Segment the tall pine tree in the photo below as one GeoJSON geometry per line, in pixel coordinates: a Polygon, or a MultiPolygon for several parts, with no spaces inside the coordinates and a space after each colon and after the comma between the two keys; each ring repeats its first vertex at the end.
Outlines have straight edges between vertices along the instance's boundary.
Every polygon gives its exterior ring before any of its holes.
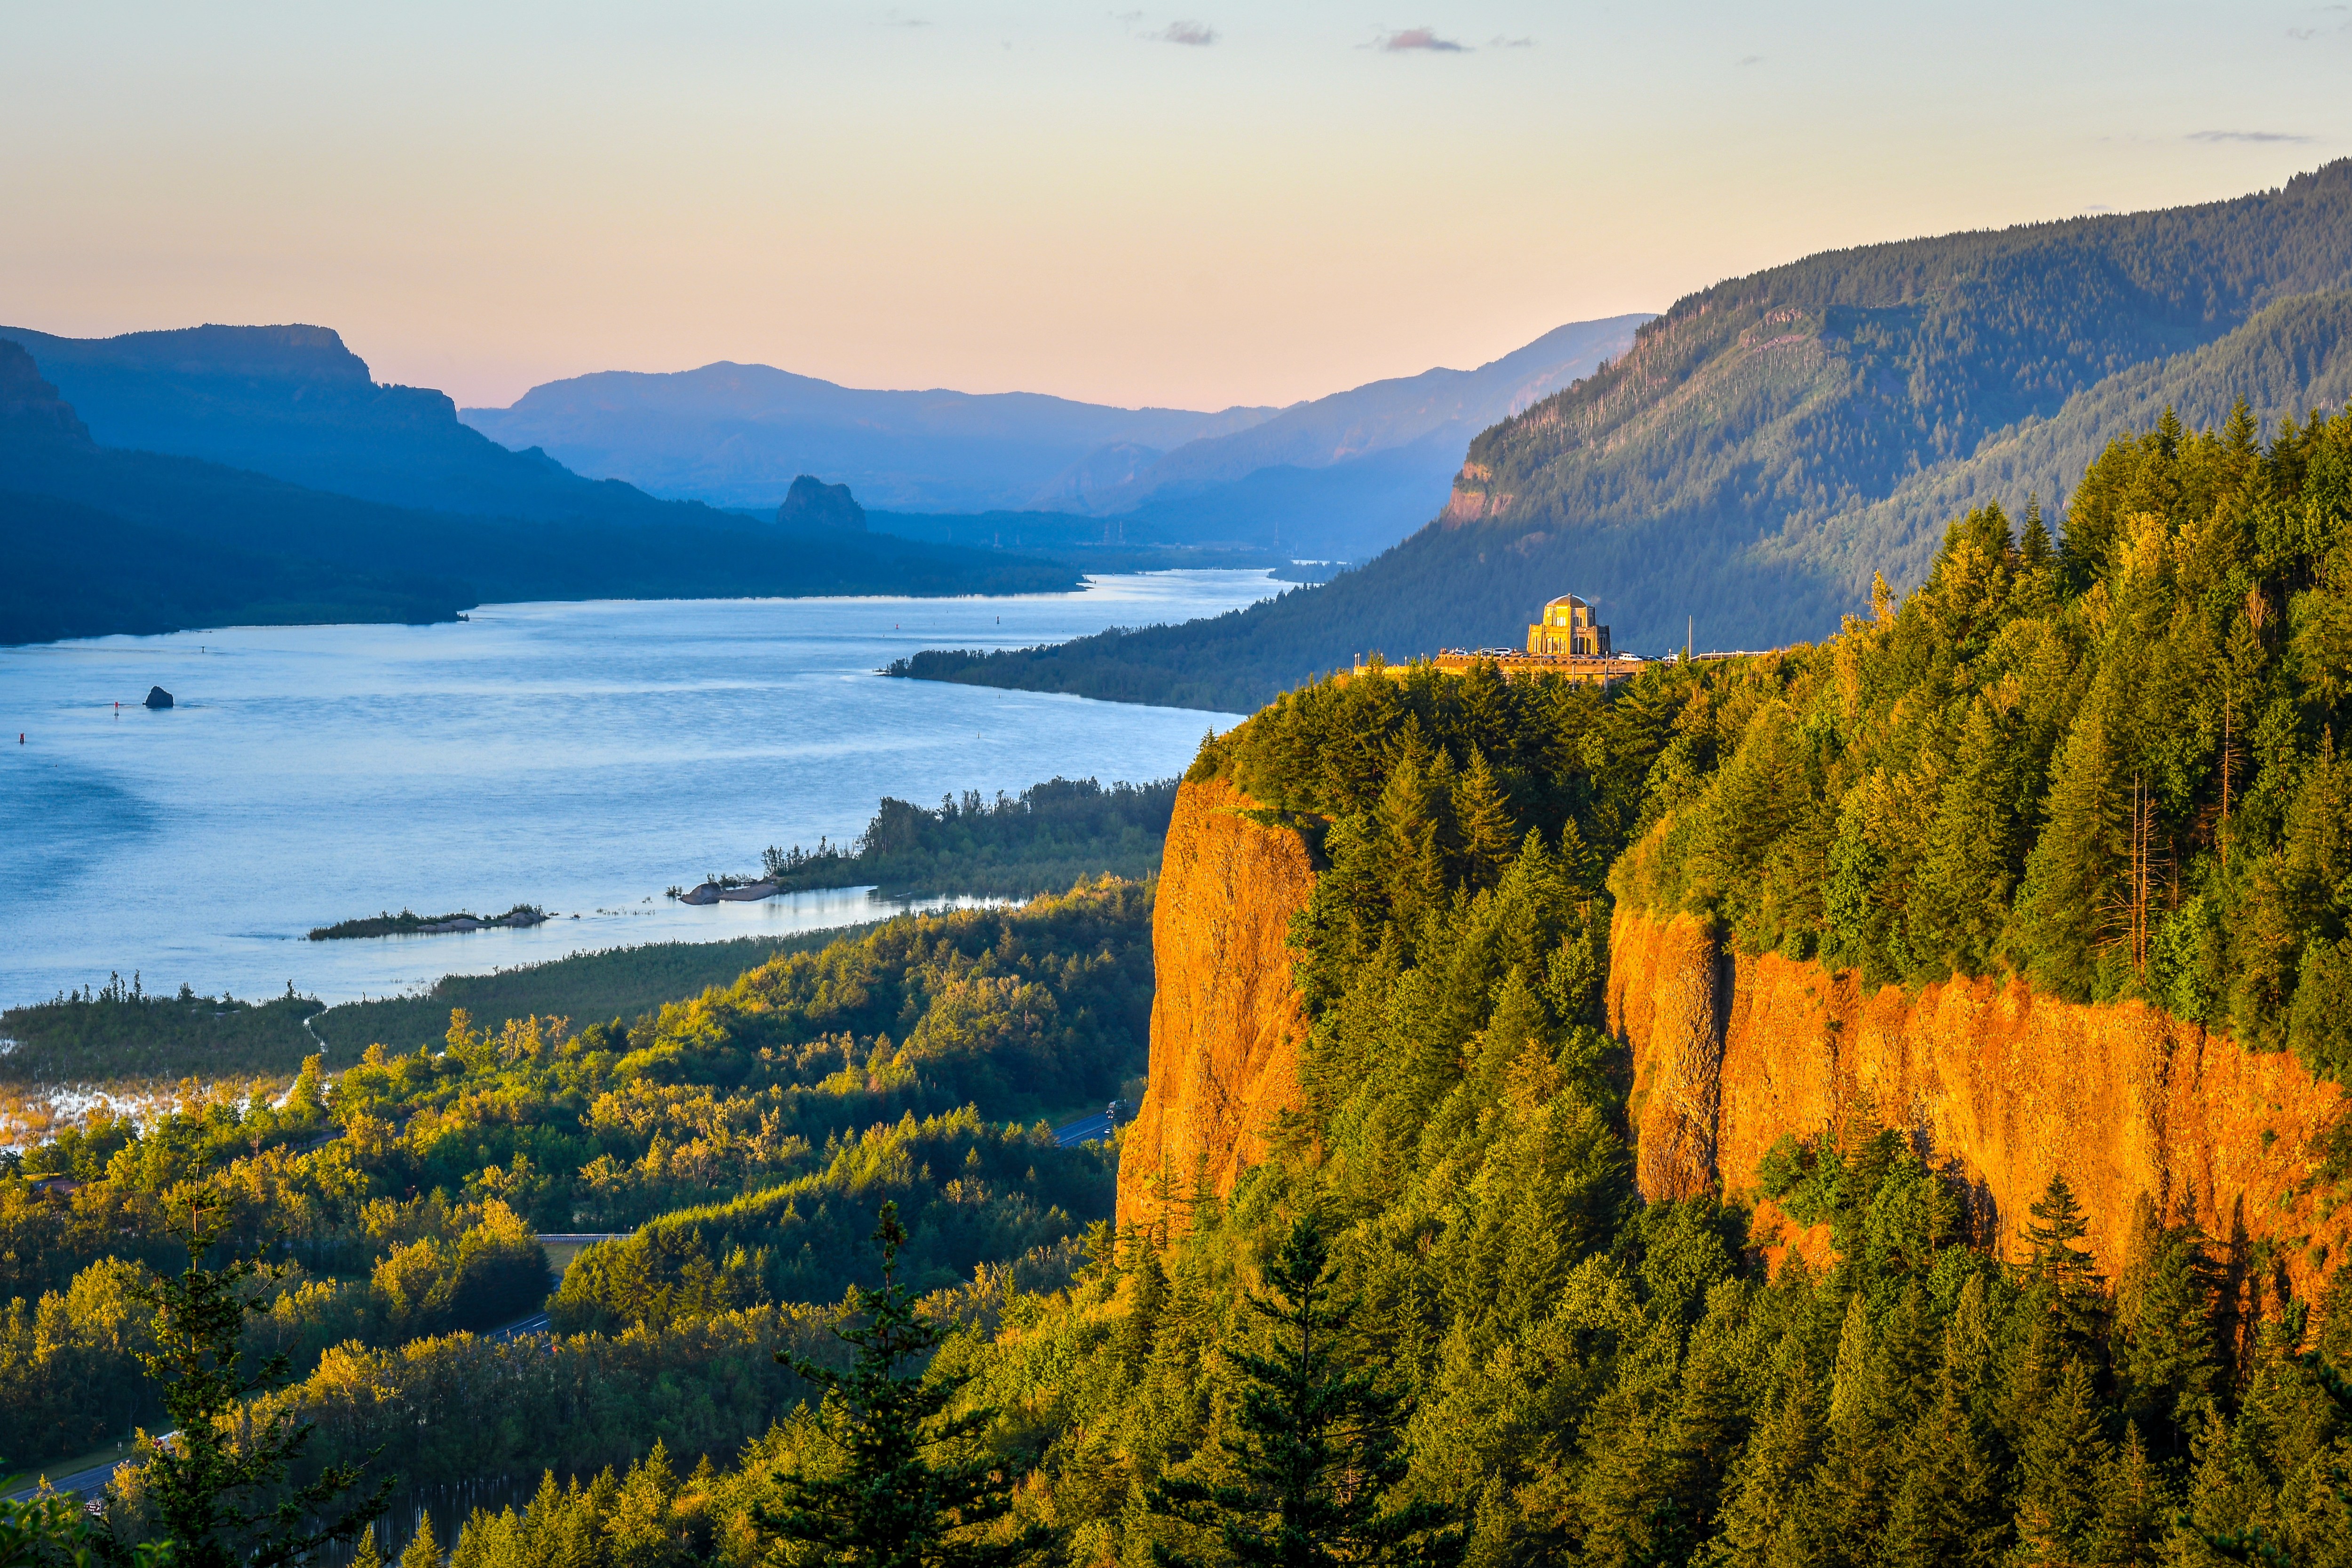
{"type": "MultiPolygon", "coordinates": [[[[1458,1558],[1462,1543],[1449,1510],[1426,1500],[1391,1504],[1387,1498],[1408,1472],[1402,1447],[1403,1403],[1370,1368],[1349,1367],[1349,1331],[1356,1303],[1334,1299],[1328,1280],[1330,1260],[1319,1217],[1311,1211],[1294,1221],[1265,1268],[1265,1290],[1247,1293],[1246,1308],[1267,1334],[1266,1354],[1229,1343],[1223,1359],[1241,1378],[1234,1431],[1222,1445],[1233,1479],[1211,1484],[1181,1477],[1164,1479],[1150,1492],[1153,1509],[1215,1536],[1228,1559],[1242,1568],[1311,1568],[1343,1563],[1444,1564],[1458,1558]]],[[[1155,1541],[1154,1561],[1171,1565],[1190,1563],[1184,1554],[1155,1541]]]]}
{"type": "Polygon", "coordinates": [[[858,1353],[845,1374],[781,1351],[775,1356],[823,1391],[817,1424],[841,1452],[841,1465],[830,1474],[809,1468],[779,1475],[777,1501],[754,1511],[757,1524],[783,1542],[814,1551],[804,1561],[869,1568],[992,1568],[1030,1561],[1046,1543],[1048,1532],[1036,1524],[993,1535],[991,1529],[1012,1511],[1012,1483],[1003,1467],[979,1447],[979,1436],[994,1418],[990,1410],[947,1414],[969,1379],[963,1375],[924,1376],[924,1365],[949,1331],[918,1315],[915,1291],[896,1279],[897,1255],[908,1237],[893,1202],[884,1203],[874,1238],[882,1252],[883,1283],[879,1291],[854,1290],[849,1310],[864,1319],[860,1326],[833,1331],[858,1353]]]}

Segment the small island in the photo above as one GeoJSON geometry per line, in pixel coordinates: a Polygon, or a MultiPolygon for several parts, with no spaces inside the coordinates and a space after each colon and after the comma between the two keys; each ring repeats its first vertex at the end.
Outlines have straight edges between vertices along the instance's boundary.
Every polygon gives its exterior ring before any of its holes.
{"type": "Polygon", "coordinates": [[[397,916],[383,911],[377,916],[351,920],[310,931],[308,940],[320,941],[396,935],[438,934],[498,928],[522,928],[542,923],[550,918],[541,907],[518,903],[504,914],[486,919],[463,911],[434,916],[420,916],[404,908],[397,916]]]}

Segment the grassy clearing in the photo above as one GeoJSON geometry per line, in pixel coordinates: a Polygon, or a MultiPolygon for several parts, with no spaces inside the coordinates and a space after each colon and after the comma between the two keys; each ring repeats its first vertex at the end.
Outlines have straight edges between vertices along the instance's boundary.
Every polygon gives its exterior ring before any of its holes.
{"type": "Polygon", "coordinates": [[[495,1029],[509,1020],[536,1016],[562,1016],[580,1026],[617,1017],[627,1021],[715,985],[724,985],[778,954],[816,951],[837,940],[872,929],[870,923],[772,938],[740,938],[724,942],[650,943],[476,975],[448,975],[421,994],[342,1005],[321,1013],[311,1026],[329,1048],[329,1068],[342,1066],[372,1042],[398,1052],[426,1044],[438,1045],[448,1031],[451,1010],[464,1008],[478,1028],[495,1029]]]}
{"type": "Polygon", "coordinates": [[[184,1078],[293,1077],[304,1056],[319,1049],[302,1023],[322,1010],[320,1002],[289,994],[259,1003],[199,996],[184,990],[176,996],[148,995],[116,978],[104,991],[83,991],[46,1003],[0,1012],[0,1034],[15,1043],[0,1058],[0,1086],[28,1088],[71,1084],[173,1082],[184,1078]]]}

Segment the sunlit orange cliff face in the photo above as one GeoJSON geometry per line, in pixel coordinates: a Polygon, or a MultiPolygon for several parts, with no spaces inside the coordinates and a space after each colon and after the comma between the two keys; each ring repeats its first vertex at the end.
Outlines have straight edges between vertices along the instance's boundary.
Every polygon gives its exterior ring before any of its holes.
{"type": "MultiPolygon", "coordinates": [[[[1631,1050],[1634,1086],[1629,1108],[1641,1192],[1654,1200],[1719,1187],[1735,1197],[1754,1195],[1759,1161],[1778,1139],[1895,1128],[1966,1192],[1977,1240],[2014,1257],[2029,1205],[2057,1173],[2077,1192],[2101,1271],[2114,1277],[2142,1199],[2169,1221],[2195,1217],[2232,1265],[2272,1269],[2305,1299],[2352,1237],[2352,1210],[2321,1214],[2314,1190],[2325,1136],[2343,1114],[2343,1089],[2315,1079],[2289,1054],[2262,1054],[2139,1005],[2084,1006],[2035,994],[2022,980],[1952,980],[1910,994],[1892,985],[1866,995],[1853,973],[1832,973],[1817,963],[1732,954],[1696,921],[1620,907],[1612,928],[1608,1027],[1631,1050]]],[[[1199,1185],[1223,1195],[1266,1152],[1273,1116],[1298,1102],[1298,1054],[1307,1031],[1285,938],[1313,885],[1312,864],[1297,835],[1244,818],[1250,800],[1213,779],[1182,786],[1169,839],[1154,925],[1158,990],[1152,1019],[1150,1088],[1121,1153],[1118,1225],[1180,1224],[1183,1203],[1199,1185]]],[[[1795,1233],[1767,1203],[1759,1207],[1759,1236],[1782,1228],[1774,1259],[1790,1246],[1825,1258],[1826,1235],[1795,1233]]]]}

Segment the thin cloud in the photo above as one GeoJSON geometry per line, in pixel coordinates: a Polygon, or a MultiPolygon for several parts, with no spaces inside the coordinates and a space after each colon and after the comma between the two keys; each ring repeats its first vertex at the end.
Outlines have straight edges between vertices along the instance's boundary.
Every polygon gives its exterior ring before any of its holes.
{"type": "Polygon", "coordinates": [[[1490,40],[1490,47],[1501,48],[1530,48],[1536,47],[1538,41],[1531,37],[1524,37],[1513,38],[1498,36],[1490,40]]]}
{"type": "Polygon", "coordinates": [[[1215,44],[1219,36],[1210,25],[1195,21],[1181,20],[1170,23],[1164,30],[1155,37],[1160,41],[1191,47],[1204,47],[1215,44]]]}
{"type": "Polygon", "coordinates": [[[1467,47],[1459,42],[1441,37],[1430,27],[1423,26],[1405,29],[1388,35],[1378,41],[1375,47],[1385,52],[1467,52],[1467,47]]]}
{"type": "Polygon", "coordinates": [[[2308,135],[2263,131],[2211,130],[2189,133],[2186,139],[2195,142],[2212,143],[2238,142],[2244,143],[2308,143],[2316,139],[2308,135]]]}
{"type": "Polygon", "coordinates": [[[1764,56],[1751,54],[1740,58],[1736,63],[1739,67],[1748,67],[1763,63],[1764,56]]]}
{"type": "Polygon", "coordinates": [[[877,25],[893,27],[918,28],[926,27],[931,25],[928,18],[907,15],[893,8],[885,12],[877,20],[877,25]]]}

